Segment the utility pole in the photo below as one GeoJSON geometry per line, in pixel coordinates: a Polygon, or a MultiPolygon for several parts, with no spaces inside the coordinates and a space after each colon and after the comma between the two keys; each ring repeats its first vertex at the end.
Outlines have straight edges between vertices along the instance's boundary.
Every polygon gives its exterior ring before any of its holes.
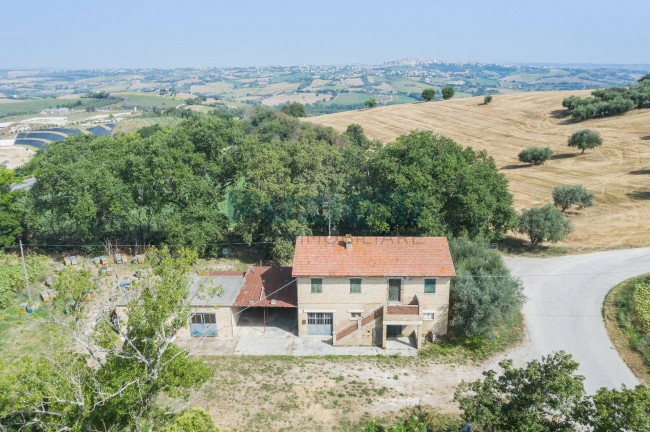
{"type": "Polygon", "coordinates": [[[21,254],[23,270],[24,270],[24,274],[27,291],[30,304],[32,303],[32,299],[31,294],[28,278],[25,261],[23,247],[22,240],[19,240],[21,254]]]}

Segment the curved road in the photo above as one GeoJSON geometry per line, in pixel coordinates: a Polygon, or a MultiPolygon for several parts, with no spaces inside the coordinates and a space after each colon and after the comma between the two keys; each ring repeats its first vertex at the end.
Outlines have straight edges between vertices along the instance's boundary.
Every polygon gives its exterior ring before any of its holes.
{"type": "Polygon", "coordinates": [[[536,359],[555,351],[563,350],[571,354],[581,365],[578,373],[585,376],[585,387],[588,393],[594,393],[599,387],[618,388],[622,384],[633,387],[638,381],[620,357],[608,338],[602,318],[602,307],[605,296],[613,286],[631,277],[650,272],[650,247],[548,258],[526,258],[514,257],[504,259],[512,273],[523,281],[525,294],[528,299],[523,310],[526,326],[530,340],[529,356],[536,359]]]}

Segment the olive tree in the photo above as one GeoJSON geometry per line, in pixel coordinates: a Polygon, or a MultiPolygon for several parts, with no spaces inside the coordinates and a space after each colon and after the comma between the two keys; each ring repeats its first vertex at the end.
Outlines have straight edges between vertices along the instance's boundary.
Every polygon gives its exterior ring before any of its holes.
{"type": "Polygon", "coordinates": [[[582,129],[572,134],[568,140],[568,147],[576,147],[582,150],[582,153],[584,153],[586,149],[591,149],[602,145],[603,141],[602,138],[598,132],[588,129],[582,129]]]}
{"type": "Polygon", "coordinates": [[[548,204],[543,207],[535,207],[523,210],[520,217],[519,232],[528,235],[532,246],[534,247],[545,241],[557,242],[564,239],[566,235],[573,231],[572,225],[569,219],[565,218],[564,214],[560,211],[554,208],[552,204],[548,204]]]}
{"type": "Polygon", "coordinates": [[[589,192],[581,185],[562,185],[554,188],[552,196],[555,206],[559,207],[564,212],[573,205],[579,210],[585,207],[589,207],[593,205],[594,194],[589,192]]]}
{"type": "Polygon", "coordinates": [[[423,90],[421,95],[424,100],[426,101],[430,101],[434,99],[436,94],[436,90],[432,88],[428,88],[423,90]]]}
{"type": "Polygon", "coordinates": [[[544,148],[540,147],[527,147],[519,153],[518,157],[519,161],[525,163],[529,163],[535,165],[541,165],[546,161],[550,159],[553,153],[549,147],[544,148]]]}
{"type": "Polygon", "coordinates": [[[364,102],[364,106],[371,108],[375,107],[377,104],[377,102],[375,98],[370,98],[370,99],[364,102]]]}
{"type": "Polygon", "coordinates": [[[484,104],[489,104],[492,100],[493,99],[492,95],[486,95],[484,98],[484,104]]]}

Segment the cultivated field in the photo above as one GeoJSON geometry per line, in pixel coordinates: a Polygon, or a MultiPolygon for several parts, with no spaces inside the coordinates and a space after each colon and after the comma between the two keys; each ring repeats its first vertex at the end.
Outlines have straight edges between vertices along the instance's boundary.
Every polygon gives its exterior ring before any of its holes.
{"type": "Polygon", "coordinates": [[[308,118],[309,121],[343,131],[351,123],[361,124],[368,136],[388,142],[414,129],[429,130],[451,137],[462,145],[488,151],[510,182],[510,190],[515,195],[515,209],[542,205],[551,201],[551,192],[555,186],[565,184],[581,184],[596,194],[595,206],[570,215],[576,230],[561,245],[578,250],[647,245],[650,241],[650,110],[636,110],[621,116],[597,119],[576,123],[565,117],[561,104],[562,100],[569,95],[588,95],[589,91],[524,93],[495,96],[491,104],[483,105],[483,97],[381,107],[308,118]],[[567,139],[573,132],[583,128],[595,129],[603,135],[604,145],[581,155],[575,149],[567,147],[567,139]],[[517,160],[518,153],[527,146],[548,146],[554,151],[553,158],[544,165],[535,167],[522,164],[517,160]]]}

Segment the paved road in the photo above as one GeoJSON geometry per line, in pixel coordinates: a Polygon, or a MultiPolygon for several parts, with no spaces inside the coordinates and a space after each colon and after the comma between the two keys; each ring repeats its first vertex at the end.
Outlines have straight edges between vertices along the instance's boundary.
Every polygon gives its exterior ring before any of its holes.
{"type": "Polygon", "coordinates": [[[608,338],[602,318],[602,305],[607,292],[619,282],[634,276],[650,272],[650,248],[640,248],[549,258],[507,258],[506,262],[512,273],[522,279],[528,300],[524,308],[525,321],[531,344],[529,355],[534,358],[561,350],[571,353],[580,364],[579,373],[585,376],[585,388],[591,394],[601,387],[618,387],[622,384],[632,386],[638,384],[637,380],[622,360],[608,338]]]}

